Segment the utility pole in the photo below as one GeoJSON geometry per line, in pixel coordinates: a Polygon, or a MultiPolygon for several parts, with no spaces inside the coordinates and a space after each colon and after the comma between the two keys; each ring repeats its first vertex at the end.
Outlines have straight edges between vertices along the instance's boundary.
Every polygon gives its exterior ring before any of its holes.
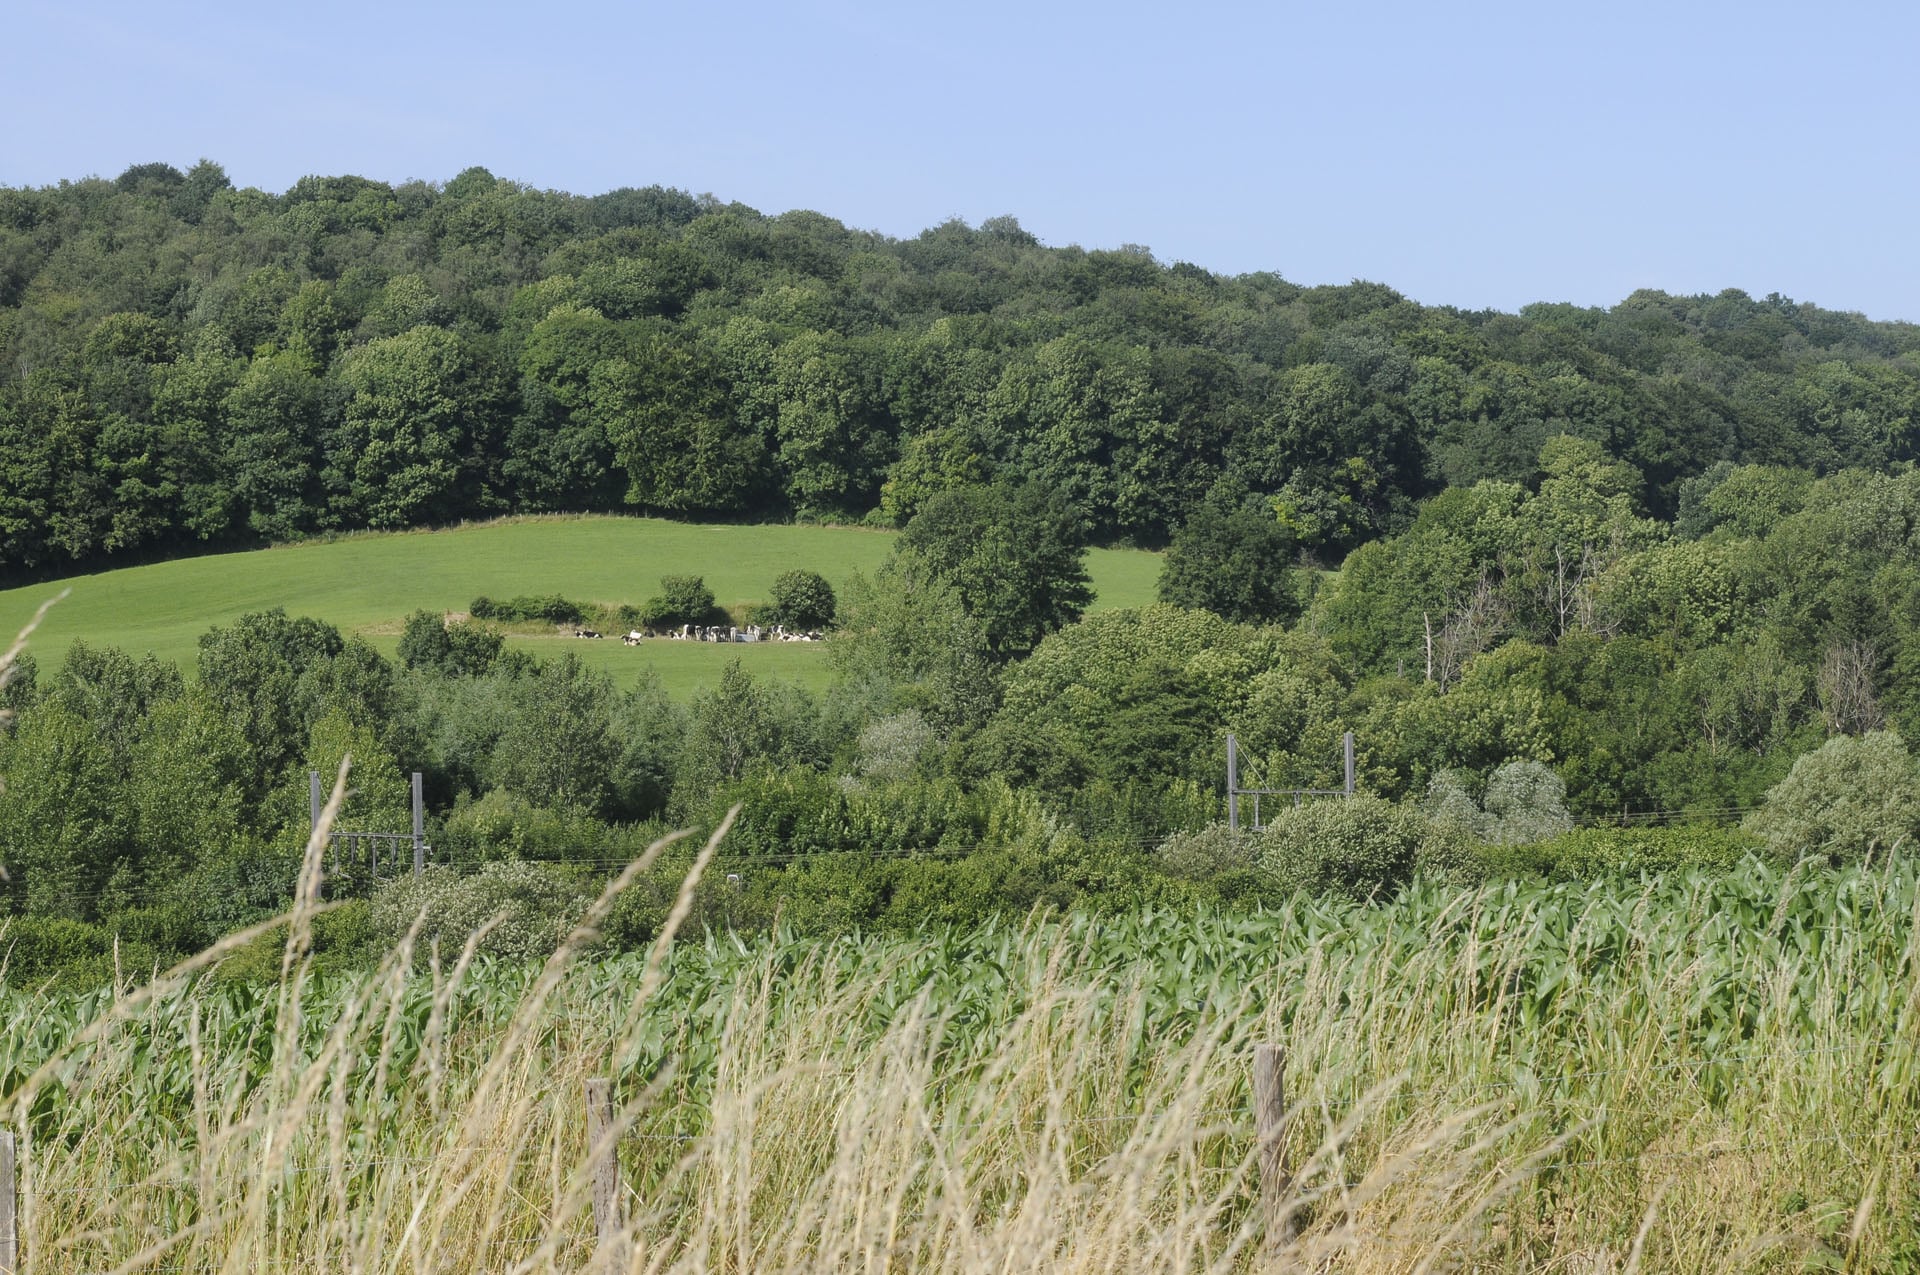
{"type": "Polygon", "coordinates": [[[423,874],[425,859],[423,786],[422,772],[412,772],[411,783],[413,873],[417,878],[423,874]]]}
{"type": "Polygon", "coordinates": [[[1235,832],[1239,830],[1238,792],[1239,786],[1237,750],[1237,738],[1230,732],[1227,736],[1227,781],[1229,825],[1235,832]]]}

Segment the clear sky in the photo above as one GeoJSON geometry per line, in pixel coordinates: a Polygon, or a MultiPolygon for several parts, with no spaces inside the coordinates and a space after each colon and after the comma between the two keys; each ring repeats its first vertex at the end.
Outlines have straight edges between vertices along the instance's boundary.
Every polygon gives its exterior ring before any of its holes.
{"type": "Polygon", "coordinates": [[[1012,214],[1048,244],[1149,245],[1157,256],[1230,272],[1270,269],[1302,284],[1376,279],[1424,302],[1512,309],[1535,299],[1609,305],[1634,290],[1778,292],[1879,318],[1920,319],[1915,207],[1920,189],[1920,6],[1909,3],[1408,2],[1225,4],[876,4],[858,0],[663,4],[599,2],[243,4],[7,0],[0,105],[0,185],[115,174],[134,162],[219,160],[236,183],[280,191],[308,172],[443,181],[475,163],[522,182],[584,193],[660,182],[773,211],[811,207],[855,226],[906,237],[944,219],[1012,214]]]}

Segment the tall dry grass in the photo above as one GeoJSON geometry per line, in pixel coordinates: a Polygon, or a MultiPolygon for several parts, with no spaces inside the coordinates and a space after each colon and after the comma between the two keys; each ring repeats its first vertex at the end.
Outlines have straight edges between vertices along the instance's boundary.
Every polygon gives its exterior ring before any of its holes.
{"type": "Polygon", "coordinates": [[[1920,1097],[1916,1097],[1916,877],[1906,866],[1872,872],[1773,875],[1582,889],[1419,890],[1382,908],[1306,901],[1263,918],[1072,918],[906,940],[705,939],[615,958],[593,954],[589,923],[541,969],[502,968],[405,943],[374,974],[324,983],[306,975],[295,916],[284,984],[251,989],[192,974],[114,998],[56,1000],[12,992],[0,1053],[26,1149],[25,1248],[34,1271],[1002,1271],[1899,1269],[1914,1264],[1920,1097]],[[1296,1242],[1273,1249],[1259,1212],[1247,1089],[1250,1046],[1263,1039],[1288,1046],[1296,1242]],[[616,1078],[626,1227],[619,1244],[595,1250],[582,1084],[596,1074],[616,1078]]]}

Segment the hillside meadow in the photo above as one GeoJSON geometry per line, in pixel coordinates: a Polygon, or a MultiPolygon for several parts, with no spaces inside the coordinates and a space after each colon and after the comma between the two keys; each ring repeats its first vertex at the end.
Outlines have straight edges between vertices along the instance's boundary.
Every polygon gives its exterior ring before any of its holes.
{"type": "MultiPolygon", "coordinates": [[[[0,591],[0,628],[15,632],[44,600],[69,587],[72,594],[50,612],[33,641],[43,667],[56,666],[74,638],[174,661],[192,677],[200,633],[245,613],[274,607],[323,619],[393,655],[404,616],[417,609],[464,611],[474,597],[556,593],[588,603],[638,603],[657,592],[664,573],[701,574],[723,607],[739,608],[764,600],[772,580],[785,570],[814,569],[839,586],[854,572],[872,573],[890,553],[894,534],[870,529],[809,525],[703,525],[642,518],[587,516],[513,519],[430,531],[371,534],[143,565],[0,591]]],[[[727,660],[739,657],[752,672],[818,687],[829,677],[824,648],[811,644],[708,645],[658,641],[631,650],[612,640],[584,641],[518,625],[508,641],[541,657],[570,649],[626,687],[652,667],[671,691],[683,694],[714,682],[727,660]]],[[[1097,592],[1094,610],[1143,605],[1152,601],[1160,557],[1146,551],[1093,549],[1086,560],[1097,592]]]]}

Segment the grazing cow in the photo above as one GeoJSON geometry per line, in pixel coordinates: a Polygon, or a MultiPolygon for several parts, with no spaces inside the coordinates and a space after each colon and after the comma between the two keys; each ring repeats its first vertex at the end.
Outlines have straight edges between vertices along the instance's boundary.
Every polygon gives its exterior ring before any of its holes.
{"type": "Polygon", "coordinates": [[[575,637],[586,639],[599,639],[602,635],[598,632],[582,628],[575,631],[575,637]]]}
{"type": "Polygon", "coordinates": [[[630,630],[623,638],[624,644],[630,647],[639,645],[644,640],[644,635],[638,631],[630,630]]]}

